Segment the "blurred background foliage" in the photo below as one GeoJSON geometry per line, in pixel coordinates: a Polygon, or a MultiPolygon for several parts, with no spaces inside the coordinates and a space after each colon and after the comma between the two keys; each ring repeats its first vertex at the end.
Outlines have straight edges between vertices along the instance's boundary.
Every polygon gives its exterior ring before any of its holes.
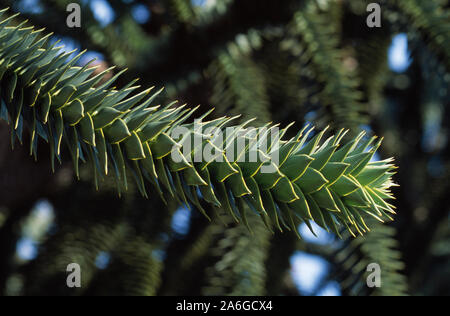
{"type": "MultiPolygon", "coordinates": [[[[206,111],[215,106],[215,116],[241,114],[244,118],[258,117],[257,123],[279,122],[284,126],[295,120],[299,126],[309,122],[321,127],[362,129],[385,138],[380,158],[395,157],[400,168],[395,181],[402,185],[395,191],[398,214],[394,223],[378,226],[367,236],[354,239],[344,234],[341,239],[314,226],[317,238],[304,226],[299,227],[301,241],[293,233],[273,235],[249,212],[252,232],[225,216],[208,221],[201,214],[170,202],[166,206],[156,195],[144,200],[130,182],[130,190],[120,198],[108,183],[97,193],[93,187],[91,169],[83,167],[81,183],[76,181],[70,163],[64,162],[53,175],[47,160],[33,161],[21,146],[10,150],[7,125],[0,124],[0,295],[402,295],[450,295],[450,234],[449,230],[450,116],[450,17],[448,0],[379,0],[382,10],[382,28],[367,28],[367,0],[81,0],[82,28],[72,30],[66,26],[68,0],[1,0],[0,4],[22,14],[37,28],[44,27],[69,50],[88,49],[81,65],[95,57],[100,71],[114,65],[128,69],[118,86],[138,77],[143,87],[154,85],[166,88],[158,101],[163,104],[175,99],[206,111]],[[367,288],[365,281],[368,263],[380,263],[382,271],[382,287],[375,290],[367,288]],[[66,288],[66,265],[78,262],[82,269],[82,289],[66,288]]],[[[49,150],[41,146],[42,155],[47,155],[49,150]]]]}

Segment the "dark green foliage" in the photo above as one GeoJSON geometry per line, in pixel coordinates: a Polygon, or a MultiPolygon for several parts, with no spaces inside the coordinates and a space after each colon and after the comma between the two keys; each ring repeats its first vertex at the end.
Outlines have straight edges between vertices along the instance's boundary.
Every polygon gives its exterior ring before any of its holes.
{"type": "Polygon", "coordinates": [[[404,268],[398,242],[395,238],[396,230],[391,227],[383,225],[375,225],[372,231],[368,233],[365,239],[359,238],[353,240],[349,238],[348,241],[343,244],[341,248],[333,253],[330,260],[335,263],[335,269],[330,277],[339,279],[342,285],[343,292],[349,295],[366,295],[368,294],[380,296],[406,295],[408,293],[406,279],[401,273],[404,268]],[[382,268],[382,282],[384,282],[380,288],[369,289],[364,284],[371,271],[366,271],[368,264],[376,263],[382,268]]]}
{"type": "MultiPolygon", "coordinates": [[[[248,142],[231,159],[226,153],[239,144],[241,136],[235,133],[231,138],[224,131],[234,119],[225,117],[214,121],[202,121],[205,131],[194,125],[184,123],[196,111],[170,105],[163,107],[153,106],[152,102],[160,92],[148,96],[152,88],[139,93],[131,94],[139,88],[132,82],[119,91],[111,88],[118,75],[98,86],[102,78],[101,74],[88,79],[95,69],[74,66],[81,54],[70,60],[56,48],[45,46],[45,41],[34,41],[39,33],[30,28],[8,27],[5,19],[0,30],[3,41],[1,53],[3,78],[1,82],[2,98],[1,108],[11,128],[12,137],[21,140],[25,126],[30,130],[31,154],[36,154],[40,137],[49,143],[53,171],[56,160],[61,161],[62,144],[66,143],[71,154],[76,175],[81,161],[88,161],[94,169],[94,180],[97,188],[110,169],[114,170],[119,194],[128,190],[127,173],[131,173],[142,196],[148,197],[145,179],[159,191],[164,186],[172,197],[181,203],[198,205],[197,189],[201,191],[205,200],[225,209],[238,221],[247,222],[241,205],[246,204],[261,217],[270,230],[273,225],[281,231],[283,226],[296,232],[299,223],[313,221],[329,231],[336,231],[341,224],[348,228],[352,235],[364,233],[367,229],[364,219],[366,213],[380,220],[393,219],[389,214],[395,214],[394,208],[386,201],[393,198],[390,189],[394,184],[391,180],[395,167],[390,160],[370,162],[381,143],[374,138],[362,142],[363,134],[341,146],[341,142],[346,133],[343,129],[322,143],[325,130],[308,140],[313,129],[305,128],[290,140],[282,139],[288,128],[278,133],[269,124],[266,131],[244,132],[248,142]],[[222,160],[196,162],[195,157],[207,151],[208,142],[224,150],[213,153],[222,160]],[[254,163],[249,161],[252,148],[258,142],[268,142],[265,148],[259,149],[254,163]],[[226,139],[208,135],[207,126],[223,130],[226,139]],[[189,134],[172,136],[171,131],[182,128],[189,134]],[[201,135],[202,147],[196,147],[195,135],[201,135]],[[262,171],[265,166],[272,166],[272,172],[262,171]],[[172,158],[174,153],[182,158],[177,162],[172,158]],[[245,161],[238,159],[241,155],[247,157],[245,161]]],[[[231,90],[236,93],[236,111],[241,112],[254,99],[264,100],[265,84],[253,87],[251,91],[242,87],[251,83],[251,77],[261,77],[249,70],[256,65],[233,64],[233,60],[223,54],[219,59],[229,77],[231,90]],[[248,74],[247,82],[237,81],[236,77],[243,79],[239,72],[248,74]]],[[[238,131],[247,126],[247,122],[233,127],[238,131]]],[[[259,103],[263,109],[268,101],[259,103]]]]}
{"type": "Polygon", "coordinates": [[[405,16],[407,20],[420,34],[423,39],[430,43],[430,48],[435,51],[449,71],[450,49],[448,44],[450,40],[450,25],[449,27],[450,12],[445,7],[446,1],[434,1],[418,0],[404,1],[398,0],[391,3],[396,7],[400,9],[405,16]]]}
{"type": "MultiPolygon", "coordinates": [[[[29,22],[22,24],[22,17],[12,17],[7,29],[0,21],[0,117],[10,124],[0,124],[0,175],[0,255],[5,259],[0,264],[0,294],[119,295],[307,295],[293,285],[289,261],[294,251],[306,251],[327,259],[332,269],[323,282],[338,281],[343,295],[448,294],[448,255],[445,250],[448,243],[448,146],[448,65],[449,5],[447,0],[379,1],[382,8],[382,29],[370,29],[365,26],[369,0],[339,1],[291,0],[226,0],[200,7],[187,0],[139,1],[107,0],[116,15],[112,24],[102,27],[87,4],[82,6],[83,27],[75,31],[64,27],[68,0],[39,0],[43,13],[23,12],[29,22]],[[169,133],[175,126],[184,126],[193,134],[193,119],[200,117],[221,129],[257,118],[249,125],[260,126],[272,121],[285,127],[295,120],[297,126],[284,130],[282,153],[286,160],[273,176],[263,175],[252,165],[231,160],[221,164],[175,163],[170,159],[170,148],[185,145],[169,133]],[[33,202],[45,196],[55,208],[54,228],[42,236],[37,258],[24,264],[16,259],[15,248],[22,232],[16,228],[27,219],[33,202]],[[81,56],[61,55],[43,31],[33,32],[32,25],[75,40],[82,48],[103,53],[104,59],[97,69],[80,63],[81,56]],[[414,64],[403,74],[394,74],[388,69],[386,52],[395,33],[407,32],[414,64]],[[313,229],[314,222],[339,238],[323,247],[297,238],[300,225],[313,229]],[[173,232],[169,226],[174,211],[180,204],[189,206],[190,227],[184,236],[173,232]],[[65,287],[66,265],[76,260],[83,268],[83,289],[74,290],[65,287]],[[373,290],[366,288],[367,264],[375,262],[382,266],[382,288],[373,290]],[[133,9],[138,3],[150,10],[150,19],[140,24],[132,18],[133,9]],[[298,130],[308,121],[318,126],[319,133],[329,127],[330,140],[325,134],[298,130]],[[380,162],[371,159],[379,145],[372,133],[385,136],[384,144],[379,148],[380,162]],[[96,262],[100,254],[107,254],[110,262],[101,269],[96,262]],[[19,142],[38,160],[39,168],[25,156],[19,142]],[[176,98],[189,105],[200,105],[195,112],[173,102],[176,98]],[[142,87],[165,86],[166,90],[140,88],[135,78],[140,76],[142,87]],[[361,123],[373,131],[357,136],[361,123]],[[9,174],[18,165],[23,172],[12,178],[9,174]],[[402,185],[390,192],[395,180],[402,185]],[[15,156],[6,148],[12,142],[15,156]],[[438,137],[430,138],[437,125],[438,137]],[[393,167],[392,155],[401,169],[393,167]]],[[[1,19],[23,9],[17,1],[6,1],[12,8],[1,19]]]]}

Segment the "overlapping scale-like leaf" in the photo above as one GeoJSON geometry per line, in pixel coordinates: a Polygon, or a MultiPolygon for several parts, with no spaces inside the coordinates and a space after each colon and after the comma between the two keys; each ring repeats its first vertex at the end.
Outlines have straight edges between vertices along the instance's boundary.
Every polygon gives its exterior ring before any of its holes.
{"type": "Polygon", "coordinates": [[[263,129],[249,131],[245,129],[252,121],[234,127],[231,134],[225,132],[235,118],[221,118],[207,122],[204,115],[200,124],[186,123],[195,111],[170,104],[164,107],[153,106],[152,102],[161,91],[152,94],[152,88],[136,94],[135,80],[121,90],[110,88],[120,73],[102,84],[103,73],[92,77],[93,68],[75,66],[81,54],[71,60],[69,54],[47,44],[48,37],[23,26],[8,27],[8,19],[0,20],[0,117],[10,123],[13,143],[17,137],[21,142],[23,132],[28,131],[31,136],[30,152],[36,156],[39,137],[49,144],[52,162],[61,160],[62,146],[66,144],[72,157],[75,171],[78,176],[80,161],[91,163],[97,186],[105,176],[112,174],[116,180],[119,193],[127,190],[129,179],[134,179],[143,196],[147,196],[150,191],[158,193],[163,199],[170,197],[188,205],[194,205],[208,217],[202,205],[202,200],[226,211],[235,219],[247,225],[246,212],[250,210],[257,213],[269,229],[296,231],[299,223],[313,221],[328,230],[339,234],[342,225],[354,235],[369,231],[365,219],[368,214],[382,221],[391,219],[395,208],[387,201],[393,198],[390,189],[394,184],[391,179],[395,169],[392,160],[373,161],[373,157],[381,142],[374,138],[366,139],[363,134],[343,145],[344,130],[324,141],[325,131],[315,134],[312,128],[305,128],[290,140],[284,140],[287,127],[276,134],[278,126],[268,125],[263,129]],[[172,131],[181,126],[186,132],[175,137],[172,131]],[[205,153],[207,147],[211,160],[197,159],[205,153]],[[223,133],[206,132],[212,128],[223,133]],[[263,172],[264,168],[271,168],[272,172],[263,172]],[[244,141],[244,146],[239,146],[239,141],[244,141]],[[194,143],[200,136],[201,142],[194,143]]]}

